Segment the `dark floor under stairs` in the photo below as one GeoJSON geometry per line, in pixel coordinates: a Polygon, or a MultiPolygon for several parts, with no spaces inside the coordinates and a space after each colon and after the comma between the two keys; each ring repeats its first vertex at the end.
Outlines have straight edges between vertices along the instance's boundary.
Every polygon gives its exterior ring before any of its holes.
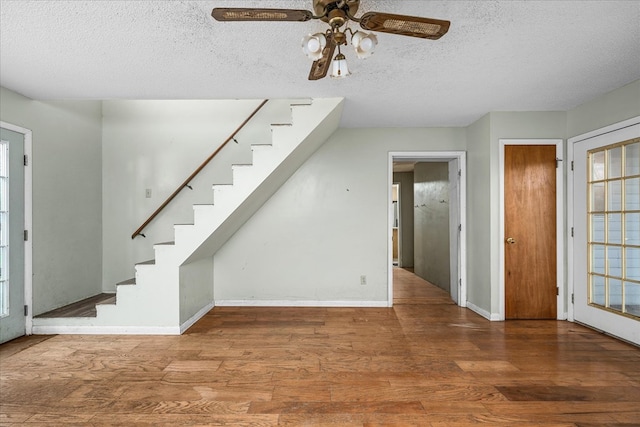
{"type": "Polygon", "coordinates": [[[96,317],[97,314],[96,305],[101,304],[115,304],[116,300],[116,293],[102,293],[71,304],[61,307],[45,313],[35,316],[35,318],[62,318],[85,317],[96,317]]]}

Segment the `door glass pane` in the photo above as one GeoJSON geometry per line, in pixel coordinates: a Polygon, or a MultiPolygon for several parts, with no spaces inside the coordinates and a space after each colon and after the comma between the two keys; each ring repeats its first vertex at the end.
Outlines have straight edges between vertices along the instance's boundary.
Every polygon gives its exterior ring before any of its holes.
{"type": "Polygon", "coordinates": [[[589,280],[590,286],[589,303],[628,315],[638,316],[640,309],[640,176],[640,142],[636,139],[600,148],[589,152],[590,179],[588,184],[590,209],[588,213],[589,235],[589,280]]]}
{"type": "Polygon", "coordinates": [[[600,151],[592,154],[591,157],[591,181],[596,181],[605,179],[604,169],[605,159],[605,151],[600,151]]]}
{"type": "Polygon", "coordinates": [[[625,305],[625,312],[632,314],[636,316],[640,316],[640,284],[626,282],[624,283],[625,305]]]}
{"type": "Polygon", "coordinates": [[[608,211],[620,211],[622,208],[622,180],[615,180],[613,181],[609,181],[609,186],[607,195],[608,205],[608,211]]]}
{"type": "Polygon", "coordinates": [[[625,276],[627,279],[640,281],[640,248],[626,247],[626,255],[625,276]]]}
{"type": "Polygon", "coordinates": [[[607,217],[608,223],[607,221],[608,235],[607,242],[615,244],[622,244],[622,214],[608,214],[607,217]]]}
{"type": "Polygon", "coordinates": [[[593,242],[604,243],[605,241],[605,214],[595,214],[591,216],[591,238],[593,242]]]}
{"type": "Polygon", "coordinates": [[[605,278],[601,276],[591,276],[592,283],[591,294],[591,303],[599,305],[604,306],[606,305],[606,301],[605,296],[606,295],[605,288],[605,278]]]}
{"type": "Polygon", "coordinates": [[[635,245],[640,246],[640,213],[627,213],[625,216],[625,244],[630,245],[635,245]]]}
{"type": "Polygon", "coordinates": [[[605,245],[592,245],[591,267],[591,271],[595,273],[605,274],[605,245]]]}
{"type": "Polygon", "coordinates": [[[599,183],[595,183],[591,185],[591,212],[605,212],[605,184],[601,182],[599,183]]]}
{"type": "Polygon", "coordinates": [[[607,151],[609,159],[608,166],[608,178],[617,178],[621,177],[622,173],[622,147],[617,147],[611,149],[607,151]]]}
{"type": "Polygon", "coordinates": [[[625,163],[626,167],[625,174],[627,176],[636,175],[640,175],[640,142],[635,143],[626,145],[625,157],[626,159],[625,163]]]}
{"type": "Polygon", "coordinates": [[[625,210],[640,210],[640,178],[630,178],[625,180],[625,210]]]}
{"type": "Polygon", "coordinates": [[[621,258],[622,251],[620,247],[616,246],[608,246],[607,249],[607,262],[608,270],[607,275],[609,276],[622,277],[622,256],[621,258]]]}
{"type": "Polygon", "coordinates": [[[609,307],[618,310],[622,310],[622,284],[621,280],[609,278],[609,307]]]}

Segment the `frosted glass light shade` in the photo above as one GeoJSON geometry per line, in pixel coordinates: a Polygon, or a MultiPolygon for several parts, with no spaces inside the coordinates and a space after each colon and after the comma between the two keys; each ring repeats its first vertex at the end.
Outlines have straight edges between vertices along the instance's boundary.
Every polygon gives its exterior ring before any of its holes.
{"type": "Polygon", "coordinates": [[[352,44],[358,58],[363,59],[370,57],[373,54],[378,43],[377,37],[373,34],[368,34],[361,31],[357,31],[352,37],[352,44]]]}
{"type": "Polygon", "coordinates": [[[348,68],[348,65],[345,56],[342,54],[338,54],[332,62],[332,64],[330,76],[337,79],[344,78],[351,74],[348,68]]]}
{"type": "Polygon", "coordinates": [[[302,41],[302,49],[305,54],[309,59],[316,60],[322,58],[323,50],[326,46],[327,41],[325,35],[321,33],[317,33],[312,35],[310,34],[304,37],[302,41]]]}

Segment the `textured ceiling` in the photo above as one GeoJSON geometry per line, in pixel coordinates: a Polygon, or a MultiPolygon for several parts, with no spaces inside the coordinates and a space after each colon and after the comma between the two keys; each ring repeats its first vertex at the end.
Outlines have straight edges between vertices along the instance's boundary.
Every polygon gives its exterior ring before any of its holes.
{"type": "Polygon", "coordinates": [[[437,42],[380,33],[377,52],[370,59],[358,60],[349,47],[345,50],[353,75],[343,80],[307,81],[311,62],[301,53],[300,42],[304,35],[324,30],[326,25],[320,21],[301,23],[276,22],[218,23],[209,16],[213,7],[267,7],[311,9],[312,0],[109,1],[48,1],[0,0],[0,85],[35,99],[202,99],[316,97],[345,96],[346,102],[342,127],[466,126],[489,111],[567,110],[604,93],[640,78],[640,1],[433,1],[363,0],[359,14],[371,10],[451,20],[450,32],[437,42]]]}

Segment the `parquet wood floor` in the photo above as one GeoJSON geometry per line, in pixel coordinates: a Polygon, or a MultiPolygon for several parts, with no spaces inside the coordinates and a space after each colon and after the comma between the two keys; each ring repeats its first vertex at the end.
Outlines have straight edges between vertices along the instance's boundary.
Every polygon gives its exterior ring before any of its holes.
{"type": "Polygon", "coordinates": [[[453,304],[446,293],[401,269],[394,270],[397,301],[394,308],[215,308],[182,336],[76,336],[26,337],[0,346],[0,425],[90,425],[309,426],[552,426],[557,427],[640,426],[640,349],[575,324],[555,321],[525,321],[491,322],[453,304]]]}

